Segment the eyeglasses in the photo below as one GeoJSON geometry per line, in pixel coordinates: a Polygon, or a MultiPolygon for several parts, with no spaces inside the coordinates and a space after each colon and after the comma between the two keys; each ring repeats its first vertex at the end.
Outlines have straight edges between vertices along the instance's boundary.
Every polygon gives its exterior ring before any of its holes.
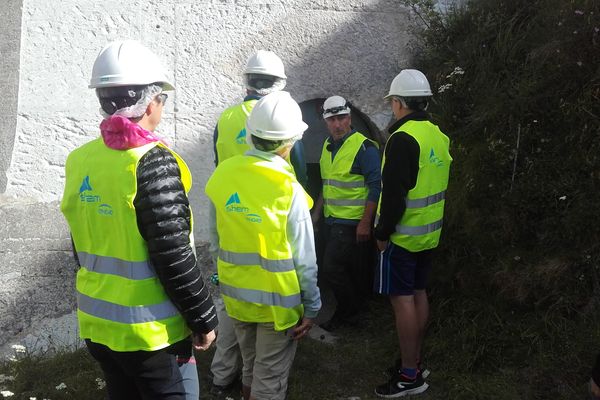
{"type": "Polygon", "coordinates": [[[161,93],[156,97],[163,105],[165,104],[167,99],[168,99],[168,95],[165,93],[161,93]]]}
{"type": "Polygon", "coordinates": [[[340,106],[334,107],[324,110],[324,114],[336,114],[347,109],[347,107],[345,104],[344,106],[340,106]]]}

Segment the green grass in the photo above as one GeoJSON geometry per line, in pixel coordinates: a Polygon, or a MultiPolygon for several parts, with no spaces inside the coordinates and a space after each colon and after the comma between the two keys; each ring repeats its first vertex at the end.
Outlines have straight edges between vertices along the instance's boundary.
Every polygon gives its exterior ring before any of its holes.
{"type": "MultiPolygon", "coordinates": [[[[569,318],[559,317],[552,313],[540,313],[528,308],[518,308],[499,303],[494,295],[479,299],[459,292],[450,297],[442,297],[434,288],[432,299],[432,316],[425,348],[425,363],[432,372],[429,379],[430,389],[418,398],[463,400],[486,399],[508,400],[517,399],[565,399],[585,398],[590,367],[600,342],[600,323],[576,314],[569,318]]],[[[338,343],[331,345],[308,339],[300,342],[290,378],[289,400],[311,399],[320,400],[333,400],[357,397],[362,400],[375,399],[373,388],[386,380],[385,371],[398,355],[397,344],[390,306],[384,298],[371,300],[371,309],[362,328],[346,328],[340,331],[338,343]]],[[[17,361],[5,362],[0,367],[0,374],[15,376],[15,381],[0,383],[0,388],[14,392],[12,399],[90,399],[104,399],[104,390],[98,390],[96,379],[102,376],[100,370],[84,349],[51,357],[22,356],[17,361]],[[60,383],[66,383],[66,389],[56,390],[60,383]]],[[[202,399],[217,400],[208,393],[209,383],[207,375],[213,351],[197,354],[202,399]]]]}

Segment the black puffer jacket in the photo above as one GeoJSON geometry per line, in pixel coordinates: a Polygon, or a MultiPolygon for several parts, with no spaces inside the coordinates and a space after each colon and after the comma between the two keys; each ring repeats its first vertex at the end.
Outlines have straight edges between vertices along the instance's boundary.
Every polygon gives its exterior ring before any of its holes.
{"type": "Polygon", "coordinates": [[[188,199],[181,180],[180,169],[174,156],[167,149],[155,147],[143,156],[138,165],[137,172],[137,180],[138,188],[134,203],[136,209],[139,232],[147,242],[150,260],[167,294],[183,316],[191,330],[196,333],[208,333],[216,327],[217,321],[215,309],[208,289],[205,285],[201,272],[196,263],[196,257],[190,244],[189,239],[191,224],[191,214],[188,199]]]}

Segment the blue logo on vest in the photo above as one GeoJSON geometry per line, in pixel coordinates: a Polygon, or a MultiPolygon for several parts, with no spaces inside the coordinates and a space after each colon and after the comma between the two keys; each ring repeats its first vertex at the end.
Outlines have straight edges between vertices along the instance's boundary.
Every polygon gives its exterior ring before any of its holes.
{"type": "Polygon", "coordinates": [[[436,156],[434,151],[432,147],[430,153],[429,158],[429,162],[432,164],[434,164],[438,167],[440,167],[444,165],[444,162],[436,156]]]}
{"type": "Polygon", "coordinates": [[[241,205],[241,202],[237,191],[230,196],[225,205],[225,208],[227,212],[247,213],[249,210],[248,208],[241,205]]]}
{"type": "Polygon", "coordinates": [[[92,191],[92,188],[89,182],[89,176],[86,176],[83,180],[81,185],[79,191],[80,194],[85,191],[92,191]]]}
{"type": "Polygon", "coordinates": [[[246,219],[251,222],[256,223],[262,223],[262,218],[259,214],[250,213],[249,208],[242,205],[239,196],[237,192],[230,195],[225,205],[226,212],[232,212],[246,214],[246,219]]]}
{"type": "Polygon", "coordinates": [[[113,215],[112,205],[111,207],[109,204],[101,204],[98,209],[98,213],[102,215],[106,215],[111,216],[113,215]]]}
{"type": "Polygon", "coordinates": [[[113,210],[112,206],[106,203],[101,204],[101,196],[93,193],[93,189],[91,185],[89,176],[85,176],[81,184],[79,189],[79,193],[80,201],[86,204],[90,203],[95,204],[99,204],[97,211],[100,215],[109,216],[113,216],[113,210]]]}
{"type": "Polygon", "coordinates": [[[237,192],[236,192],[231,195],[226,203],[226,207],[230,205],[231,204],[240,204],[239,196],[237,192]]]}
{"type": "Polygon", "coordinates": [[[98,203],[101,201],[101,197],[92,193],[84,193],[87,192],[92,192],[92,187],[90,183],[90,179],[87,175],[83,180],[79,190],[80,201],[86,203],[98,203]]]}
{"type": "Polygon", "coordinates": [[[244,127],[239,133],[237,137],[236,138],[236,143],[241,144],[246,144],[246,130],[244,127]]]}

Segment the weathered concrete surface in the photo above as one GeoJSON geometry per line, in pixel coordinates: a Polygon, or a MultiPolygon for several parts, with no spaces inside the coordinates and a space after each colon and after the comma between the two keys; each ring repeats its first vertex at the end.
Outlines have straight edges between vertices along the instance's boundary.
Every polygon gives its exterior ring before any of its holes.
{"type": "Polygon", "coordinates": [[[70,239],[58,207],[58,202],[40,203],[36,201],[14,201],[0,197],[0,279],[3,283],[0,287],[0,348],[7,344],[19,341],[29,334],[34,334],[41,345],[45,337],[53,336],[63,342],[64,332],[53,332],[53,326],[41,327],[48,321],[70,314],[74,309],[74,276],[75,266],[70,248],[70,239]],[[37,327],[34,333],[32,327],[37,327]]]}
{"type": "Polygon", "coordinates": [[[22,0],[4,0],[0,8],[0,87],[2,95],[2,101],[0,101],[0,193],[4,193],[7,183],[7,172],[11,159],[15,134],[18,98],[19,76],[19,65],[20,53],[22,0]]]}
{"type": "MultiPolygon", "coordinates": [[[[0,123],[0,196],[4,188],[5,197],[0,198],[0,303],[0,346],[27,339],[27,343],[46,340],[43,332],[67,331],[66,338],[75,335],[72,314],[74,307],[74,270],[66,226],[58,208],[64,182],[64,161],[69,151],[98,135],[99,113],[95,95],[87,86],[93,62],[99,50],[109,41],[125,38],[139,39],[161,56],[172,73],[178,91],[171,93],[159,131],[187,161],[195,178],[190,197],[196,221],[195,234],[199,244],[206,240],[207,200],[203,193],[204,184],[212,171],[212,133],[219,113],[230,104],[240,101],[243,95],[242,71],[248,56],[258,49],[269,49],[279,54],[285,63],[289,90],[298,102],[339,94],[350,100],[382,127],[390,118],[389,108],[382,100],[392,79],[401,68],[410,66],[407,51],[407,13],[393,0],[145,0],[92,2],[87,0],[65,0],[58,2],[23,0],[18,108],[7,115],[17,126],[9,131],[0,123]],[[5,185],[2,177],[6,169],[5,185]]],[[[10,6],[1,11],[8,21],[18,20],[18,1],[8,0],[10,6]]],[[[10,86],[0,77],[0,89],[4,92],[10,86]]]]}

